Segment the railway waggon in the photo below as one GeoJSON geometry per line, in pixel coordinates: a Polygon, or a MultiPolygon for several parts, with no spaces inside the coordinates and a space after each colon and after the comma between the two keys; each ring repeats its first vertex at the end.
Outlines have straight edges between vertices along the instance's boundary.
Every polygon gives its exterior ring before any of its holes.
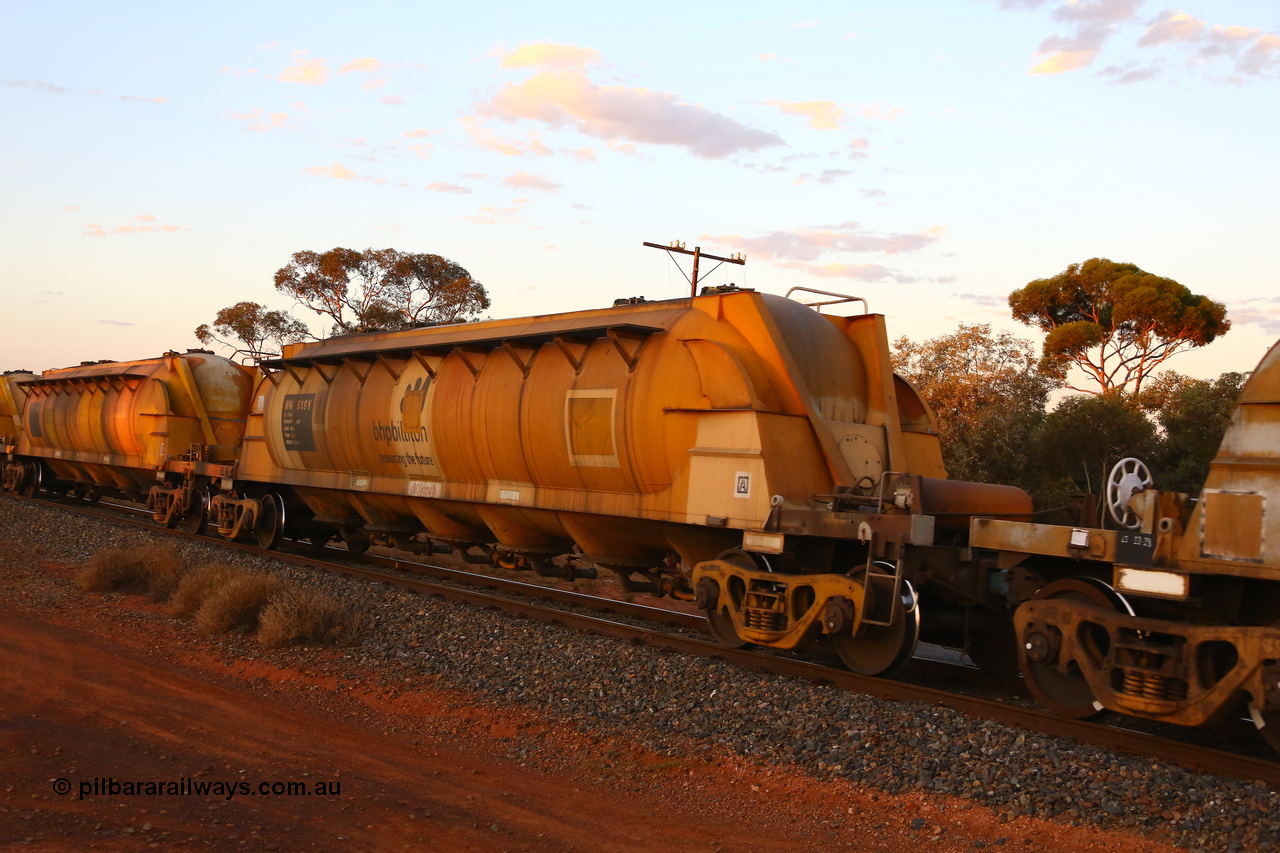
{"type": "Polygon", "coordinates": [[[963,649],[984,669],[1023,673],[1037,699],[1059,714],[1081,718],[1108,710],[1191,725],[1213,722],[1243,705],[1275,746],[1280,715],[1280,549],[1265,547],[1278,515],[1264,511],[1277,477],[1276,411],[1280,403],[1280,349],[1272,349],[1249,383],[1200,497],[1158,492],[1142,463],[1126,459],[1112,472],[1104,502],[1112,523],[1041,524],[1026,493],[1014,487],[947,480],[934,415],[910,383],[892,372],[883,315],[827,313],[798,301],[730,286],[671,301],[620,300],[608,309],[338,337],[286,347],[284,354],[247,367],[200,349],[132,362],[97,362],[36,374],[16,370],[0,377],[3,486],[9,491],[120,495],[146,502],[158,522],[277,548],[284,537],[324,543],[339,537],[356,553],[376,544],[419,552],[448,546],[467,559],[565,577],[610,570],[627,590],[695,601],[720,643],[797,650],[823,643],[857,673],[888,674],[905,665],[920,640],[963,649]]]}

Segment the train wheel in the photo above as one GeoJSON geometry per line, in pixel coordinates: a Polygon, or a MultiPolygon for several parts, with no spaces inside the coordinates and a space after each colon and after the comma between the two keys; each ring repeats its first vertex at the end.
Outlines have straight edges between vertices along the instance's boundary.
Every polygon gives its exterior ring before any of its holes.
{"type": "Polygon", "coordinates": [[[37,496],[41,488],[42,476],[42,468],[39,462],[34,462],[27,465],[21,488],[21,494],[29,498],[33,498],[37,496]]]}
{"type": "Polygon", "coordinates": [[[198,489],[193,494],[190,508],[187,514],[183,519],[183,526],[189,532],[197,536],[204,535],[207,529],[210,500],[208,491],[204,489],[198,489]]]}
{"type": "Polygon", "coordinates": [[[719,608],[715,610],[705,613],[711,633],[720,644],[730,648],[743,648],[749,646],[749,643],[738,635],[732,619],[725,608],[719,608]]]}
{"type": "MultiPolygon", "coordinates": [[[[1023,676],[1035,699],[1048,710],[1060,716],[1076,719],[1087,719],[1105,712],[1077,665],[1072,662],[1067,673],[1060,672],[1051,639],[1037,632],[1020,639],[1019,658],[1023,676]]],[[[1036,592],[1035,599],[1066,599],[1133,615],[1133,611],[1126,599],[1105,582],[1092,578],[1082,577],[1056,581],[1036,592]]],[[[1089,654],[1099,659],[1105,657],[1109,641],[1105,632],[1097,628],[1080,638],[1089,654]]]]}
{"type": "Polygon", "coordinates": [[[344,528],[341,532],[341,536],[346,543],[349,551],[353,554],[359,555],[365,553],[370,546],[371,541],[368,533],[360,528],[344,528]]]}
{"type": "MultiPolygon", "coordinates": [[[[730,648],[742,648],[749,647],[750,643],[738,634],[728,608],[733,604],[719,600],[719,586],[712,581],[708,582],[712,585],[704,588],[703,601],[698,605],[702,608],[712,634],[719,643],[730,648]],[[711,586],[715,588],[714,595],[711,591],[711,586]]],[[[735,549],[722,552],[717,559],[747,570],[772,570],[763,556],[735,549]]]]}
{"type": "Polygon", "coordinates": [[[916,594],[911,584],[904,579],[894,608],[891,624],[887,626],[865,625],[859,634],[843,633],[832,635],[832,641],[841,660],[851,671],[866,675],[891,675],[905,666],[910,660],[918,642],[920,626],[920,610],[916,594]]]}
{"type": "Polygon", "coordinates": [[[1259,732],[1274,752],[1280,753],[1280,710],[1260,710],[1251,702],[1248,707],[1249,712],[1259,732]]]}
{"type": "Polygon", "coordinates": [[[278,493],[272,492],[264,496],[261,502],[261,509],[257,520],[256,535],[259,546],[267,550],[277,550],[282,540],[285,527],[285,506],[282,498],[278,493]]]}

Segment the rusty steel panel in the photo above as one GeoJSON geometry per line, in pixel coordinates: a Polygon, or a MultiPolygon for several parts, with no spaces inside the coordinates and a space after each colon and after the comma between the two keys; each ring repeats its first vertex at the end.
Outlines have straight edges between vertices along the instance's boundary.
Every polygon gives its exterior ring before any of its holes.
{"type": "Polygon", "coordinates": [[[1102,530],[999,520],[991,518],[974,518],[971,523],[970,547],[999,551],[1112,562],[1116,559],[1116,531],[1102,530]]]}
{"type": "Polygon", "coordinates": [[[1264,557],[1262,537],[1265,505],[1265,496],[1256,493],[1206,490],[1203,499],[1204,506],[1201,530],[1201,556],[1216,559],[1262,562],[1264,557]]]}

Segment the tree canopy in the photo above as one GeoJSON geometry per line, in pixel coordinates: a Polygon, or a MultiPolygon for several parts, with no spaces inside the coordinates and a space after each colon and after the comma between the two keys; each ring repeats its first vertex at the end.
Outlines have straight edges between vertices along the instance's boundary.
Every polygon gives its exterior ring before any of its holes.
{"type": "Polygon", "coordinates": [[[279,353],[269,351],[268,344],[273,345],[275,350],[280,350],[284,344],[298,342],[310,336],[310,332],[304,323],[282,311],[270,310],[256,302],[244,301],[220,310],[213,324],[202,324],[196,328],[194,334],[205,346],[215,342],[232,348],[237,352],[258,358],[279,353]],[[242,346],[237,347],[235,342],[239,342],[242,346]]]}
{"type": "Polygon", "coordinates": [[[302,305],[333,320],[333,334],[346,334],[361,331],[402,329],[420,325],[465,322],[490,306],[487,290],[460,265],[439,255],[405,253],[392,249],[360,251],[336,247],[326,252],[303,251],[295,253],[288,264],[275,273],[275,289],[290,295],[302,305]]]}
{"type": "Polygon", "coordinates": [[[1215,380],[1201,380],[1168,371],[1158,376],[1145,388],[1139,401],[1142,407],[1156,416],[1164,435],[1152,470],[1157,472],[1157,485],[1161,488],[1195,495],[1200,491],[1208,475],[1210,464],[1217,452],[1234,412],[1248,373],[1233,372],[1223,373],[1215,380]]]}
{"type": "Polygon", "coordinates": [[[1098,388],[1067,387],[1087,393],[1141,392],[1144,379],[1166,360],[1178,352],[1208,344],[1231,328],[1224,305],[1192,292],[1177,281],[1148,273],[1133,265],[1095,257],[1049,278],[1035,280],[1010,294],[1008,301],[1015,319],[1048,333],[1043,345],[1042,367],[1064,379],[1071,364],[1080,368],[1098,388]]]}
{"type": "MultiPolygon", "coordinates": [[[[1111,469],[1118,460],[1128,457],[1138,457],[1151,464],[1159,448],[1159,438],[1154,424],[1121,393],[1066,397],[1044,418],[1034,450],[1041,459],[1048,481],[1058,479],[1064,491],[1102,493],[1111,469]]],[[[1046,491],[1053,491],[1051,483],[1046,482],[1046,491]]]]}
{"type": "Polygon", "coordinates": [[[894,370],[912,382],[931,407],[939,425],[944,462],[951,477],[973,481],[1007,483],[1035,491],[1039,481],[1037,460],[1030,450],[1038,424],[1043,418],[1048,394],[1058,382],[1038,368],[1034,344],[1005,332],[994,334],[989,324],[961,324],[957,331],[916,344],[904,337],[895,342],[891,358],[894,370]]]}

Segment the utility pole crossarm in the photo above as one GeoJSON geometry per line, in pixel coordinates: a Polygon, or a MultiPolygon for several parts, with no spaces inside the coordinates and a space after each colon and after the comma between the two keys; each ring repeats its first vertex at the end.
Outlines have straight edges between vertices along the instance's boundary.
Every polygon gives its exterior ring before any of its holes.
{"type": "Polygon", "coordinates": [[[692,277],[686,276],[691,286],[691,296],[697,296],[697,284],[699,276],[699,263],[701,258],[706,258],[718,261],[722,263],[730,263],[740,265],[745,265],[746,259],[745,254],[739,253],[730,257],[724,257],[702,253],[700,247],[696,247],[692,251],[686,249],[683,243],[675,241],[668,245],[663,245],[645,241],[642,246],[660,249],[672,253],[691,255],[694,259],[693,264],[692,277]]]}

